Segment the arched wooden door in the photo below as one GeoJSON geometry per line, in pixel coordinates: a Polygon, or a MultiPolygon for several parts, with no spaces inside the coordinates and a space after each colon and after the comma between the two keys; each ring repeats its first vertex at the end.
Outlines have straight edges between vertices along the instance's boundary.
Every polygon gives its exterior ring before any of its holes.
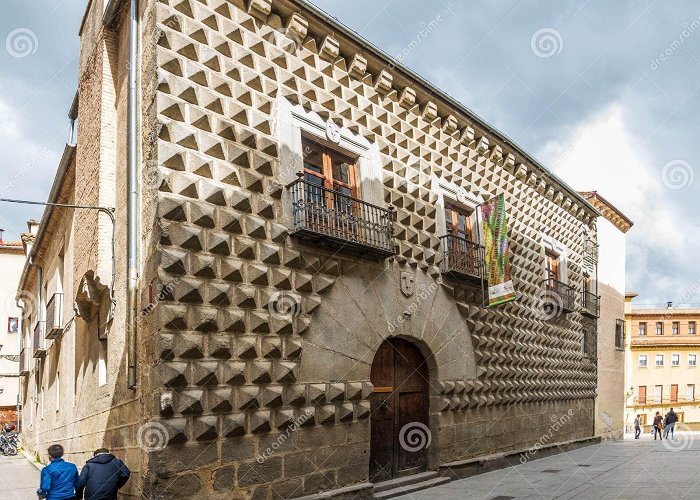
{"type": "Polygon", "coordinates": [[[375,355],[371,369],[371,381],[374,386],[374,391],[370,398],[371,410],[370,481],[377,482],[424,471],[427,465],[427,448],[430,443],[430,434],[428,428],[429,404],[428,386],[428,368],[424,357],[416,345],[402,339],[393,338],[383,341],[375,355]]]}

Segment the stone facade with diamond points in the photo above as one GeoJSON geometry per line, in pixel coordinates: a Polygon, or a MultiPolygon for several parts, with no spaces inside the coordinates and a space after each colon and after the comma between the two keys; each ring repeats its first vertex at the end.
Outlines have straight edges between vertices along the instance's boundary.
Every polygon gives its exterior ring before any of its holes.
{"type": "MultiPolygon", "coordinates": [[[[568,312],[543,289],[546,250],[558,252],[561,281],[579,291],[582,278],[584,233],[595,239],[597,210],[498,131],[334,21],[303,2],[287,0],[141,0],[142,274],[143,317],[138,324],[138,385],[128,408],[139,402],[141,415],[114,407],[108,420],[138,474],[127,493],[162,498],[292,498],[346,487],[350,498],[370,497],[370,398],[376,393],[369,372],[378,348],[386,338],[401,337],[417,346],[428,364],[429,388],[427,469],[458,477],[468,460],[498,453],[525,452],[538,445],[585,440],[593,436],[597,359],[582,352],[584,317],[578,304],[568,312]],[[446,204],[471,209],[501,193],[505,195],[516,302],[485,308],[483,283],[454,272],[446,256],[446,204]],[[356,205],[380,216],[370,224],[354,211],[332,238],[303,238],[295,189],[306,152],[302,138],[310,138],[357,160],[356,205]],[[392,234],[379,233],[389,224],[392,234]]],[[[118,120],[109,121],[117,166],[125,162],[125,73],[119,69],[126,53],[127,9],[121,12],[115,39],[106,45],[103,78],[118,95],[118,120]]],[[[117,188],[118,235],[123,235],[123,191],[117,188]]],[[[115,171],[117,186],[124,186],[124,168],[115,171]]],[[[115,322],[123,327],[123,306],[117,307],[115,322]]],[[[88,28],[97,14],[85,17],[88,28]]]]}

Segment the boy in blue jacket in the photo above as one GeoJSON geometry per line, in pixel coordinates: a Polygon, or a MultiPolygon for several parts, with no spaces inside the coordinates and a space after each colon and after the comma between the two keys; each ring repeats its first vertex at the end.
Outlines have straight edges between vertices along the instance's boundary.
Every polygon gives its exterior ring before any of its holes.
{"type": "Polygon", "coordinates": [[[55,444],[48,447],[48,454],[50,458],[50,463],[41,470],[41,477],[40,486],[37,492],[39,498],[50,500],[70,500],[75,498],[75,489],[78,483],[78,472],[77,468],[74,464],[64,461],[61,457],[63,456],[64,450],[61,445],[55,444]]]}

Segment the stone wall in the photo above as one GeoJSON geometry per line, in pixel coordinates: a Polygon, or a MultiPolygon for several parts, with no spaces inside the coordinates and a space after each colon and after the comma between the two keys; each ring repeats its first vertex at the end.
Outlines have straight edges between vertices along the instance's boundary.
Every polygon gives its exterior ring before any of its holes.
{"type": "Polygon", "coordinates": [[[598,385],[596,403],[596,435],[604,439],[622,439],[624,432],[624,405],[626,388],[624,382],[624,348],[618,349],[615,345],[616,320],[624,320],[624,297],[622,293],[608,286],[601,284],[599,290],[601,298],[601,310],[598,322],[598,385]]]}
{"type": "Polygon", "coordinates": [[[146,280],[166,292],[148,319],[142,373],[152,390],[145,411],[165,429],[167,446],[150,454],[145,492],[172,498],[264,498],[293,497],[367,481],[369,456],[369,366],[380,341],[395,334],[416,342],[430,364],[430,429],[433,436],[429,466],[500,451],[528,448],[544,435],[556,442],[592,435],[596,362],[581,355],[581,314],[548,317],[541,304],[544,263],[543,235],[568,245],[567,272],[569,283],[581,283],[582,229],[595,213],[543,171],[469,117],[438,100],[416,99],[426,91],[396,84],[394,76],[300,6],[287,2],[249,2],[170,0],[156,3],[158,82],[156,95],[158,187],[157,208],[146,280]],[[291,224],[283,172],[299,169],[301,156],[280,134],[286,119],[281,112],[297,104],[315,118],[330,122],[375,147],[380,199],[396,208],[397,255],[383,262],[299,243],[289,236],[291,224]],[[509,216],[512,262],[517,301],[492,309],[483,308],[481,289],[442,276],[437,187],[444,180],[484,199],[504,192],[509,216]],[[429,296],[414,308],[410,320],[396,322],[417,299],[400,293],[399,275],[411,272],[418,290],[430,290],[429,296]],[[279,314],[276,303],[282,293],[295,298],[294,314],[279,314]],[[571,410],[571,422],[552,431],[552,418],[571,410]],[[304,422],[299,430],[289,433],[290,419],[304,422]]]}

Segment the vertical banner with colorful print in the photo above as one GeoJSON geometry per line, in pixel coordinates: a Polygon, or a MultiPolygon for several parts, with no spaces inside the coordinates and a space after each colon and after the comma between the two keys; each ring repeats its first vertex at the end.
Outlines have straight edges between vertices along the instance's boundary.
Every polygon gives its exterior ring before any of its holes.
{"type": "Polygon", "coordinates": [[[485,253],[485,260],[488,284],[489,307],[515,300],[515,292],[511,276],[507,232],[507,220],[504,195],[500,194],[485,204],[481,206],[485,253]]]}

